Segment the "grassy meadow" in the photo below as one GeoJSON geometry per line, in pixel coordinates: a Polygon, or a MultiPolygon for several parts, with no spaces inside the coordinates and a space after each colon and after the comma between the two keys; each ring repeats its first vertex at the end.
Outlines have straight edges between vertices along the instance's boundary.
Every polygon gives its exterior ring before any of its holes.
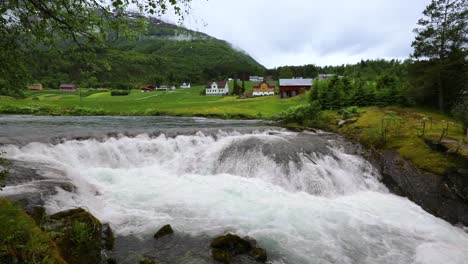
{"type": "Polygon", "coordinates": [[[391,149],[397,151],[400,156],[413,162],[418,168],[438,174],[442,174],[450,168],[466,166],[465,162],[468,158],[468,139],[464,133],[462,125],[451,117],[432,110],[417,108],[389,107],[364,107],[358,109],[357,113],[350,119],[351,123],[338,127],[336,123],[344,117],[336,111],[323,111],[314,122],[318,122],[319,127],[341,134],[372,149],[391,149]],[[428,140],[435,142],[440,142],[449,149],[448,153],[432,150],[426,142],[428,140]],[[442,132],[448,128],[447,133],[442,137],[442,132]]]}
{"type": "MultiPolygon", "coordinates": [[[[68,115],[171,115],[194,116],[206,116],[232,118],[272,118],[280,112],[292,106],[305,101],[305,97],[301,96],[289,99],[281,99],[275,96],[241,99],[236,96],[201,96],[204,86],[197,86],[189,89],[178,89],[171,91],[158,91],[143,93],[136,89],[131,90],[129,96],[111,96],[109,91],[101,91],[86,89],[81,89],[81,97],[79,92],[65,92],[56,90],[26,91],[26,99],[17,99],[6,97],[0,98],[0,113],[9,114],[68,115]]],[[[246,90],[251,90],[252,85],[249,81],[246,85],[246,90]]]]}

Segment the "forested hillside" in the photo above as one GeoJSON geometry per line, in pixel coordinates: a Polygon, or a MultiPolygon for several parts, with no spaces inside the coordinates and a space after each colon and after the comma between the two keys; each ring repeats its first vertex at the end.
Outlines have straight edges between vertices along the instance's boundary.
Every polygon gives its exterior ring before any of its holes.
{"type": "Polygon", "coordinates": [[[171,84],[179,85],[183,82],[188,82],[200,84],[212,79],[223,79],[243,73],[261,75],[265,68],[244,52],[236,50],[228,43],[199,32],[192,31],[181,27],[166,23],[154,18],[143,18],[129,13],[128,18],[136,24],[143,25],[134,29],[133,36],[121,36],[117,37],[115,32],[110,33],[104,47],[95,48],[87,54],[70,49],[64,43],[59,51],[46,49],[30,55],[31,59],[30,70],[33,80],[51,88],[56,88],[61,83],[75,83],[83,87],[131,87],[148,84],[171,84]]]}

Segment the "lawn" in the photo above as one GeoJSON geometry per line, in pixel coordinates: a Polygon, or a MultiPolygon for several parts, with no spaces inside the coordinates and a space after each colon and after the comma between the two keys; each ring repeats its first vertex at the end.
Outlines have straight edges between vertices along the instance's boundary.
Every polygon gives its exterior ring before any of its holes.
{"type": "Polygon", "coordinates": [[[143,93],[138,90],[132,90],[128,96],[111,96],[109,92],[90,91],[83,88],[81,98],[79,92],[64,92],[56,90],[28,91],[25,99],[16,99],[4,97],[0,99],[0,113],[10,113],[64,115],[171,115],[200,116],[214,116],[236,118],[271,118],[282,111],[305,100],[304,96],[287,99],[280,99],[276,96],[241,99],[236,96],[204,96],[199,94],[205,89],[201,85],[188,89],[179,89],[172,91],[159,91],[143,93]]]}

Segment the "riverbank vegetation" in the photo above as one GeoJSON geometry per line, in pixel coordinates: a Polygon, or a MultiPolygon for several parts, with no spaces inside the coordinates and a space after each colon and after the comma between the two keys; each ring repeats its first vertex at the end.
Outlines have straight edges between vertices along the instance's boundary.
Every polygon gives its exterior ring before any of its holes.
{"type": "Polygon", "coordinates": [[[40,263],[44,264],[53,263],[66,263],[62,258],[56,245],[51,239],[50,235],[45,232],[35,223],[33,219],[29,216],[20,208],[7,200],[0,198],[0,239],[0,263],[40,263]]]}

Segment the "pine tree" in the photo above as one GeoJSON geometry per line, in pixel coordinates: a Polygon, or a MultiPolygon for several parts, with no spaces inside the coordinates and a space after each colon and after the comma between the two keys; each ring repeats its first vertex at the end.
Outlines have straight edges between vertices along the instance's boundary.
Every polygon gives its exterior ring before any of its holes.
{"type": "Polygon", "coordinates": [[[423,12],[424,17],[418,21],[418,28],[415,29],[416,37],[412,44],[414,51],[412,57],[418,59],[426,59],[437,62],[430,65],[435,69],[429,72],[437,73],[437,95],[438,107],[440,111],[444,110],[446,103],[444,88],[446,89],[443,76],[445,68],[451,53],[461,50],[466,51],[468,31],[467,27],[468,7],[468,1],[464,0],[433,0],[423,12]]]}

